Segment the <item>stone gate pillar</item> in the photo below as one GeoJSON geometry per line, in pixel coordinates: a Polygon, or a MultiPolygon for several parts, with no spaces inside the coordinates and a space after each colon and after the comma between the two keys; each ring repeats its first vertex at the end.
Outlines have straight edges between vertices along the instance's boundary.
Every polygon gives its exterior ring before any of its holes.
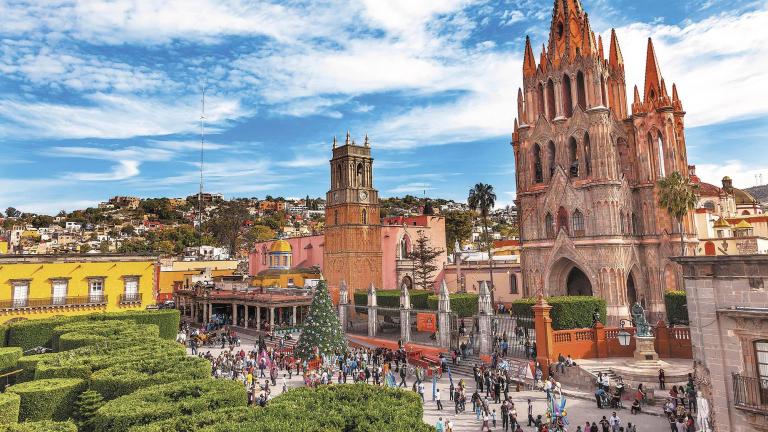
{"type": "Polygon", "coordinates": [[[439,293],[438,316],[438,327],[439,343],[440,347],[448,349],[450,346],[451,341],[450,298],[446,282],[443,279],[439,293]]]}
{"type": "Polygon", "coordinates": [[[536,341],[537,348],[536,359],[541,366],[545,378],[547,377],[550,361],[552,357],[553,340],[552,329],[552,321],[550,316],[550,312],[552,308],[547,302],[542,294],[539,294],[538,301],[531,307],[534,313],[536,341]]]}
{"type": "Polygon", "coordinates": [[[376,290],[372,282],[367,293],[368,297],[367,307],[368,311],[368,337],[375,337],[377,330],[377,303],[376,290]]]}
{"type": "Polygon", "coordinates": [[[338,314],[340,323],[344,332],[348,330],[347,308],[349,303],[348,296],[348,289],[345,281],[343,279],[340,284],[339,295],[338,314]]]}
{"type": "Polygon", "coordinates": [[[491,303],[490,292],[486,282],[481,280],[480,285],[478,301],[478,323],[479,331],[478,337],[480,338],[479,347],[479,351],[480,355],[490,355],[492,351],[491,319],[493,314],[493,309],[491,303]]]}
{"type": "Polygon", "coordinates": [[[407,286],[404,283],[401,288],[400,299],[400,338],[403,344],[409,343],[411,339],[410,316],[411,318],[411,303],[409,293],[407,286]]]}

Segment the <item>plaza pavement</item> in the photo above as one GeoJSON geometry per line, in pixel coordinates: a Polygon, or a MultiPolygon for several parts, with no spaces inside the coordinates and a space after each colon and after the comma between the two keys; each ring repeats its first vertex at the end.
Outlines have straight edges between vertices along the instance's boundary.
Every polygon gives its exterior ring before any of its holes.
{"type": "MultiPolygon", "coordinates": [[[[435,402],[431,400],[432,390],[432,379],[425,380],[424,422],[434,425],[441,416],[445,422],[449,417],[453,422],[455,432],[480,431],[482,422],[477,420],[475,414],[467,411],[456,416],[453,401],[448,400],[450,383],[446,373],[440,378],[436,386],[441,390],[441,399],[443,403],[443,411],[438,411],[435,402]]],[[[610,417],[612,410],[597,408],[594,399],[586,399],[590,396],[582,393],[583,397],[567,397],[566,408],[570,425],[567,431],[574,432],[577,425],[583,425],[586,420],[598,422],[603,416],[610,417]]],[[[637,432],[654,432],[670,430],[666,418],[658,415],[661,407],[649,407],[656,415],[646,414],[631,415],[628,408],[617,411],[624,427],[629,422],[637,426],[637,432]]],[[[527,399],[530,398],[534,407],[534,418],[539,414],[545,419],[546,405],[546,395],[539,391],[522,391],[520,392],[510,392],[510,397],[518,412],[518,419],[523,420],[527,419],[527,399]]],[[[451,374],[455,385],[463,377],[470,390],[468,397],[474,389],[474,382],[471,376],[451,374]]],[[[294,375],[289,381],[285,375],[288,389],[304,386],[303,377],[294,375]]],[[[250,337],[243,335],[241,347],[235,350],[243,349],[247,352],[253,349],[255,341],[250,337]]],[[[271,398],[282,394],[282,377],[285,371],[281,371],[276,386],[271,388],[271,398]]],[[[497,427],[492,431],[502,431],[500,416],[500,404],[491,404],[491,410],[496,409],[497,419],[497,427]]],[[[200,348],[197,353],[204,354],[208,351],[216,357],[222,350],[218,348],[200,348]]],[[[522,427],[525,432],[535,431],[534,427],[527,427],[527,420],[522,427]]],[[[410,377],[406,380],[410,390],[414,379],[410,377]]],[[[467,409],[472,410],[471,402],[467,400],[467,409]]],[[[190,349],[186,351],[191,355],[190,349]]],[[[263,383],[264,379],[259,380],[263,383]]]]}

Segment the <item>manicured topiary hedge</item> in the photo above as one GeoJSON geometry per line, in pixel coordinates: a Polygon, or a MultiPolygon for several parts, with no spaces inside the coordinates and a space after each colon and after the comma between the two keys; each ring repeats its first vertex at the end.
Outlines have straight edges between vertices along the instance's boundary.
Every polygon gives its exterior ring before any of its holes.
{"type": "MultiPolygon", "coordinates": [[[[597,310],[600,314],[600,320],[605,325],[607,310],[606,301],[601,298],[589,296],[553,296],[546,299],[552,308],[550,315],[552,319],[552,326],[554,330],[558,330],[582,328],[588,328],[592,326],[593,313],[597,310]]],[[[536,298],[526,298],[528,299],[517,300],[512,303],[512,313],[519,315],[527,315],[534,316],[531,308],[536,302],[536,298]]]]}
{"type": "Polygon", "coordinates": [[[16,346],[20,347],[25,351],[40,346],[52,348],[53,329],[63,324],[74,321],[75,317],[55,317],[57,318],[37,319],[15,322],[9,325],[8,340],[8,346],[16,346]]]}
{"type": "MultiPolygon", "coordinates": [[[[469,317],[477,314],[478,310],[478,294],[468,293],[458,293],[454,294],[450,294],[450,303],[451,311],[461,317],[469,317]]],[[[432,310],[438,310],[439,299],[438,295],[433,294],[428,297],[428,308],[432,310]]]]}
{"type": "Polygon", "coordinates": [[[8,326],[3,324],[0,324],[0,347],[2,347],[6,346],[7,340],[8,326]]]}
{"type": "MultiPolygon", "coordinates": [[[[401,291],[399,290],[381,290],[377,291],[377,302],[378,306],[390,308],[400,308],[400,295],[401,291]]],[[[414,309],[426,309],[428,306],[427,298],[432,294],[432,291],[418,290],[409,290],[409,294],[411,301],[411,307],[414,309]]],[[[367,305],[367,291],[359,291],[354,293],[354,301],[356,305],[367,305]]]]}
{"type": "Polygon", "coordinates": [[[133,429],[134,432],[175,432],[190,431],[225,432],[236,430],[240,432],[280,432],[363,431],[424,432],[434,432],[435,428],[422,422],[422,404],[416,393],[402,390],[377,387],[364,384],[323,386],[315,390],[308,388],[294,389],[274,399],[263,409],[236,408],[224,409],[211,412],[202,412],[190,417],[178,417],[133,429]]]}
{"type": "Polygon", "coordinates": [[[125,362],[95,372],[91,377],[91,389],[100,393],[105,400],[109,400],[132,393],[140,388],[177,381],[208,378],[211,374],[211,367],[210,362],[201,358],[191,357],[173,358],[159,358],[137,362],[127,358],[125,362]]]}
{"type": "Polygon", "coordinates": [[[17,384],[10,387],[5,391],[18,394],[21,398],[20,411],[20,420],[55,420],[60,421],[67,420],[71,414],[78,395],[87,388],[87,383],[81,379],[63,378],[65,379],[54,379],[38,380],[17,384]]]}
{"type": "Polygon", "coordinates": [[[689,324],[689,318],[688,314],[686,292],[682,290],[676,290],[674,291],[667,291],[664,296],[667,318],[670,324],[689,324]]]}
{"type": "Polygon", "coordinates": [[[175,339],[180,325],[180,311],[175,309],[165,309],[156,311],[137,311],[111,312],[88,315],[88,319],[95,320],[131,320],[138,324],[154,324],[158,326],[160,337],[166,339],[175,339]]]}
{"type": "Polygon", "coordinates": [[[0,432],[78,432],[76,425],[72,422],[36,421],[38,422],[28,422],[13,424],[0,424],[0,432]]]}
{"type": "Polygon", "coordinates": [[[21,348],[17,347],[4,347],[0,349],[0,372],[16,368],[18,364],[18,359],[22,356],[22,352],[21,348]]]}
{"type": "Polygon", "coordinates": [[[94,429],[103,432],[120,432],[125,431],[134,426],[144,425],[178,416],[182,417],[226,407],[246,407],[246,395],[243,385],[239,381],[207,379],[203,380],[180,381],[168,384],[141,389],[131,394],[123,396],[108,402],[98,410],[93,420],[94,429]]]}
{"type": "Polygon", "coordinates": [[[7,393],[0,393],[0,424],[18,423],[21,397],[14,393],[7,393]]]}
{"type": "Polygon", "coordinates": [[[51,343],[52,348],[58,351],[77,348],[61,348],[60,341],[61,336],[67,333],[81,333],[104,336],[111,335],[124,331],[128,328],[136,325],[133,321],[125,320],[117,320],[105,322],[101,321],[96,322],[88,320],[82,320],[68,323],[55,327],[52,332],[51,343]]]}
{"type": "Polygon", "coordinates": [[[35,370],[39,361],[46,359],[54,359],[59,353],[47,353],[43,354],[33,355],[20,357],[17,366],[23,370],[17,377],[17,382],[32,381],[35,377],[35,370]]]}

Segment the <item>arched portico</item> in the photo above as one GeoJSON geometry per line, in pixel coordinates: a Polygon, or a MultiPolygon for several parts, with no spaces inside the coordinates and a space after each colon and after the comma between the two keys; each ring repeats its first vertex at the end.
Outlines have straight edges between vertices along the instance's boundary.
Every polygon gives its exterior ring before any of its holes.
{"type": "Polygon", "coordinates": [[[548,278],[548,295],[584,295],[589,296],[593,295],[593,282],[584,270],[578,264],[571,260],[563,257],[558,260],[551,266],[548,278]]]}

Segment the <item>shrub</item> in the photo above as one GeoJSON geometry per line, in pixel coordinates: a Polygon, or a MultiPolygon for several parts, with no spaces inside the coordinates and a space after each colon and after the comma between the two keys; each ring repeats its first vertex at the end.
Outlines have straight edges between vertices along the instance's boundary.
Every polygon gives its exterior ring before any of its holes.
{"type": "Polygon", "coordinates": [[[11,393],[0,393],[0,424],[9,424],[18,422],[21,398],[17,394],[11,393]]]}
{"type": "Polygon", "coordinates": [[[0,347],[2,347],[6,346],[7,339],[8,327],[7,325],[0,325],[0,347]]]}
{"type": "MultiPolygon", "coordinates": [[[[478,303],[479,295],[471,293],[458,293],[456,294],[449,294],[450,300],[451,311],[461,317],[467,317],[476,315],[478,311],[478,303]]],[[[434,294],[429,296],[428,301],[428,306],[430,310],[438,310],[439,296],[434,294]]]]}
{"type": "Polygon", "coordinates": [[[83,379],[44,379],[14,385],[8,388],[7,392],[16,393],[21,397],[20,420],[55,420],[60,421],[68,419],[71,415],[77,396],[88,386],[83,379]]]}
{"type": "MultiPolygon", "coordinates": [[[[105,322],[95,322],[86,320],[73,322],[57,326],[53,329],[52,342],[52,346],[56,351],[61,351],[73,348],[62,347],[60,343],[61,336],[68,333],[83,333],[92,335],[107,336],[113,336],[121,334],[137,332],[140,327],[135,322],[128,320],[117,320],[105,322]]],[[[159,332],[156,325],[153,329],[148,329],[156,338],[159,332]]]]}
{"type": "MultiPolygon", "coordinates": [[[[381,290],[377,291],[377,302],[378,306],[389,308],[400,308],[400,295],[401,291],[399,290],[381,290]]],[[[427,309],[428,305],[427,298],[434,292],[423,290],[409,290],[409,296],[411,300],[411,306],[415,309],[427,309]]],[[[354,293],[354,300],[355,304],[360,306],[367,305],[367,291],[359,291],[354,293]]]]}
{"type": "Polygon", "coordinates": [[[66,351],[85,346],[97,344],[101,342],[104,342],[108,339],[104,336],[96,334],[77,332],[69,332],[71,333],[66,333],[60,336],[58,345],[59,345],[58,351],[66,351]]]}
{"type": "Polygon", "coordinates": [[[667,291],[664,296],[667,318],[670,324],[689,324],[689,318],[688,314],[686,292],[682,290],[677,291],[667,291]]]}
{"type": "Polygon", "coordinates": [[[81,317],[54,317],[56,318],[37,319],[15,322],[9,325],[8,340],[8,345],[21,347],[25,351],[40,346],[52,348],[53,329],[57,326],[83,318],[81,317]]]}
{"type": "Polygon", "coordinates": [[[242,382],[226,380],[202,379],[204,380],[182,381],[141,389],[129,395],[123,396],[108,402],[97,411],[93,424],[95,429],[101,432],[120,432],[125,431],[134,426],[144,425],[178,416],[186,416],[225,407],[246,406],[246,395],[242,382]]]}
{"type": "Polygon", "coordinates": [[[240,432],[278,432],[363,431],[434,432],[435,429],[422,421],[423,410],[419,397],[412,392],[360,384],[323,386],[315,390],[308,388],[294,389],[274,399],[263,409],[233,408],[201,413],[187,417],[179,417],[133,429],[136,432],[174,432],[189,431],[226,432],[236,430],[240,432]]]}
{"type": "Polygon", "coordinates": [[[0,432],[78,432],[74,423],[70,422],[36,421],[38,422],[28,422],[13,424],[0,425],[0,432]]]}
{"type": "Polygon", "coordinates": [[[97,410],[104,405],[104,401],[101,395],[97,391],[89,390],[80,394],[77,400],[73,416],[80,431],[83,432],[90,432],[94,430],[93,425],[93,419],[97,410]]]}
{"type": "MultiPolygon", "coordinates": [[[[552,319],[552,326],[554,330],[558,330],[582,328],[588,328],[592,326],[593,313],[598,310],[600,314],[600,320],[605,325],[607,310],[606,301],[601,298],[589,296],[553,296],[546,299],[552,308],[550,315],[552,319]]],[[[536,298],[526,298],[528,299],[517,300],[512,303],[512,313],[518,315],[528,315],[533,316],[532,306],[536,303],[536,298]]]]}
{"type": "Polygon", "coordinates": [[[164,309],[156,311],[136,311],[114,312],[109,312],[87,315],[87,319],[100,321],[103,320],[130,320],[140,324],[156,324],[159,328],[159,334],[161,338],[168,339],[175,339],[180,325],[180,311],[175,309],[164,309]]]}
{"type": "Polygon", "coordinates": [[[0,349],[0,372],[5,371],[9,369],[16,368],[18,363],[18,359],[22,356],[22,352],[21,348],[17,347],[5,347],[0,349]]]}
{"type": "Polygon", "coordinates": [[[17,381],[21,382],[34,380],[35,376],[35,372],[38,362],[47,359],[54,359],[59,353],[46,353],[37,355],[23,356],[18,359],[17,367],[21,368],[22,372],[17,377],[17,381]]]}
{"type": "Polygon", "coordinates": [[[193,379],[204,379],[211,376],[211,367],[209,362],[203,358],[190,357],[174,358],[160,358],[138,362],[133,359],[125,358],[124,362],[96,372],[91,376],[91,388],[101,394],[105,400],[109,400],[132,393],[141,388],[178,381],[193,379]]]}

